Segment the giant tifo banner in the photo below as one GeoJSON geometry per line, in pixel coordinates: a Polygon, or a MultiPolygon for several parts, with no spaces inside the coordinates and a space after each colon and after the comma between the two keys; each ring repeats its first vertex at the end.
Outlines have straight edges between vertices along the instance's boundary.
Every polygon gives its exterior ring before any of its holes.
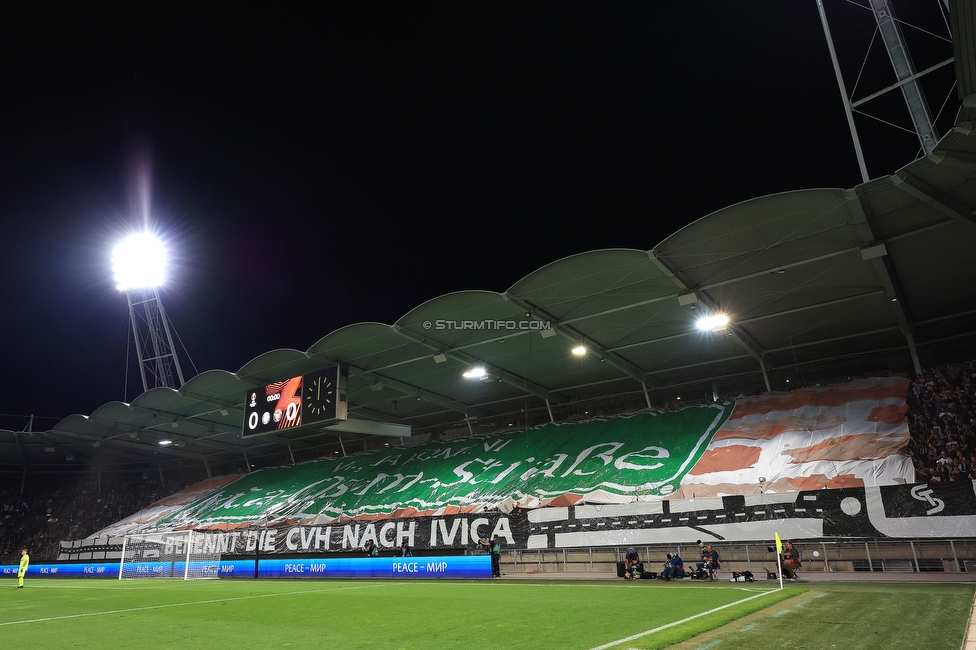
{"type": "Polygon", "coordinates": [[[376,516],[395,518],[476,512],[491,508],[510,511],[516,504],[523,507],[569,504],[582,500],[594,503],[623,503],[666,496],[676,491],[686,473],[697,463],[713,435],[732,413],[733,403],[725,402],[687,408],[673,413],[652,412],[569,424],[551,424],[535,429],[396,448],[338,459],[328,458],[299,465],[265,469],[251,473],[154,522],[158,528],[215,527],[291,521],[298,523],[325,523],[337,517],[376,516]]]}
{"type": "Polygon", "coordinates": [[[683,478],[681,485],[672,498],[796,491],[915,483],[913,460],[905,453],[910,437],[907,416],[907,396],[910,383],[905,377],[868,378],[844,385],[813,388],[737,400],[733,414],[711,439],[703,456],[683,478]]]}
{"type": "MultiPolygon", "coordinates": [[[[938,487],[914,486],[914,467],[904,451],[909,439],[906,401],[909,382],[901,378],[873,378],[845,384],[691,407],[675,412],[651,412],[575,423],[553,424],[522,431],[435,442],[257,471],[209,491],[141,527],[143,531],[194,528],[221,530],[228,534],[229,553],[351,551],[370,537],[384,548],[394,548],[406,534],[416,548],[477,548],[477,540],[496,533],[517,548],[694,540],[698,538],[765,539],[767,522],[788,519],[801,528],[779,531],[797,538],[821,535],[889,536],[897,529],[874,521],[916,516],[905,505],[879,508],[881,489],[897,488],[906,494],[900,501],[917,509],[938,487]],[[870,520],[845,514],[854,509],[875,514],[870,520]],[[703,531],[704,522],[719,526],[712,532],[703,531]],[[812,503],[822,499],[832,510],[812,503]]],[[[943,524],[953,530],[972,508],[973,490],[969,485],[941,501],[955,523],[943,524]]],[[[134,532],[130,523],[101,530],[98,537],[134,532]]],[[[916,536],[933,529],[917,521],[910,526],[916,536]]]]}

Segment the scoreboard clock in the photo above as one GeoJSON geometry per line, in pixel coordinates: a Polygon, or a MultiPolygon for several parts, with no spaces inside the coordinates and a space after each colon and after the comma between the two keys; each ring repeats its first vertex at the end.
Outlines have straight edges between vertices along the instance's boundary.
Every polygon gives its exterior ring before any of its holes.
{"type": "Polygon", "coordinates": [[[254,436],[307,425],[345,420],[347,413],[346,393],[347,371],[345,364],[338,364],[331,367],[248,390],[245,396],[245,414],[242,437],[254,436]]]}

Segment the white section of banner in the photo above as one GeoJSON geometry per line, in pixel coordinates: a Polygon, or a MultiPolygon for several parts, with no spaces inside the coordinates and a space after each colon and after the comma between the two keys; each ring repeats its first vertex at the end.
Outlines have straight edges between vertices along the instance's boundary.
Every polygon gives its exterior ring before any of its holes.
{"type": "Polygon", "coordinates": [[[733,414],[716,434],[700,460],[684,478],[674,497],[682,498],[754,493],[758,490],[767,493],[835,488],[905,484],[915,482],[914,465],[904,451],[909,441],[906,398],[909,384],[907,379],[895,377],[866,379],[839,386],[799,390],[788,394],[777,393],[738,400],[733,414]]]}
{"type": "MultiPolygon", "coordinates": [[[[674,543],[691,544],[700,539],[705,543],[715,543],[763,540],[772,540],[777,531],[783,539],[814,539],[823,537],[823,519],[778,519],[762,522],[749,522],[722,524],[710,524],[701,528],[682,527],[651,529],[612,530],[559,533],[554,534],[555,547],[575,547],[644,544],[661,544],[674,543]]],[[[546,548],[547,535],[534,535],[529,538],[530,548],[546,548]],[[532,545],[534,538],[539,546],[532,545]]]]}
{"type": "Polygon", "coordinates": [[[608,512],[612,512],[614,516],[642,516],[663,514],[663,501],[657,500],[650,502],[637,502],[620,505],[593,505],[577,506],[575,510],[575,515],[576,519],[585,519],[606,517],[608,512]]]}
{"type": "Polygon", "coordinates": [[[553,521],[562,521],[568,519],[568,508],[562,507],[551,507],[532,510],[527,513],[528,519],[530,523],[543,523],[553,521]]]}

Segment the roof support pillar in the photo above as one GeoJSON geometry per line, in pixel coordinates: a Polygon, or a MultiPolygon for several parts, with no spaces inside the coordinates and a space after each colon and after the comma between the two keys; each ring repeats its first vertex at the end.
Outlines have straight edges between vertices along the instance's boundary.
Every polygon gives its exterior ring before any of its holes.
{"type": "MultiPolygon", "coordinates": [[[[549,399],[548,400],[548,396],[545,401],[548,413],[550,418],[550,422],[554,423],[555,421],[551,407],[549,399]]],[[[526,422],[526,427],[528,426],[528,422],[526,422]]]]}
{"type": "MultiPolygon", "coordinates": [[[[914,319],[905,300],[899,279],[890,259],[887,248],[883,243],[877,243],[874,231],[869,220],[870,208],[866,198],[861,190],[855,189],[847,191],[849,202],[855,225],[866,246],[861,250],[861,256],[864,261],[872,264],[883,290],[890,300],[900,329],[905,339],[917,375],[921,375],[922,371],[914,339],[914,319]]],[[[917,189],[913,185],[905,183],[908,187],[917,189]]],[[[971,225],[972,221],[964,221],[971,225]]]]}
{"type": "Polygon", "coordinates": [[[761,358],[758,360],[761,370],[767,392],[772,390],[770,382],[768,376],[765,364],[761,358]]]}
{"type": "Polygon", "coordinates": [[[643,380],[641,384],[645,399],[648,410],[652,408],[651,402],[646,384],[643,380]]]}
{"type": "Polygon", "coordinates": [[[212,476],[212,472],[209,463],[208,458],[204,455],[203,460],[203,461],[206,472],[208,479],[213,477],[212,476]]]}
{"type": "Polygon", "coordinates": [[[913,333],[908,331],[905,335],[909,350],[912,360],[916,376],[921,377],[923,373],[916,348],[913,333]]]}

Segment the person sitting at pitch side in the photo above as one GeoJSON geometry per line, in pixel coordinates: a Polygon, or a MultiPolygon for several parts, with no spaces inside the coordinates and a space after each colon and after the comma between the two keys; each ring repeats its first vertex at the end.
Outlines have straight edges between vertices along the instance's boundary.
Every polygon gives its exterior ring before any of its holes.
{"type": "Polygon", "coordinates": [[[627,548],[625,555],[624,579],[639,579],[644,571],[643,563],[640,560],[638,552],[633,548],[627,548]]]}
{"type": "Polygon", "coordinates": [[[783,552],[781,553],[783,574],[785,579],[796,580],[798,579],[796,572],[801,566],[801,562],[799,552],[790,541],[783,541],[783,552]]]}
{"type": "Polygon", "coordinates": [[[661,574],[662,578],[667,581],[669,581],[673,578],[682,578],[685,576],[684,565],[683,561],[677,553],[673,554],[667,553],[667,561],[661,574]]]}
{"type": "Polygon", "coordinates": [[[708,544],[702,552],[702,561],[697,563],[697,567],[699,571],[707,570],[708,574],[708,580],[714,580],[714,572],[720,568],[720,562],[719,553],[715,550],[711,544],[708,544]]]}

